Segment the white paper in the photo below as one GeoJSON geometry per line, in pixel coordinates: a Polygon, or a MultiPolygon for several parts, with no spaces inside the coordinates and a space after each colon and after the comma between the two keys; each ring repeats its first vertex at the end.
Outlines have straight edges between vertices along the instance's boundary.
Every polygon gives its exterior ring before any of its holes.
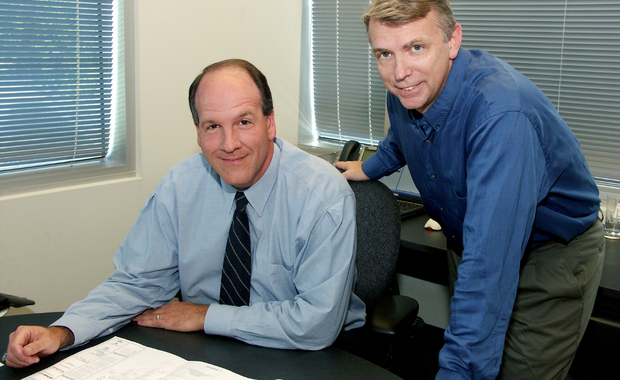
{"type": "Polygon", "coordinates": [[[31,380],[121,380],[187,380],[198,379],[205,380],[209,379],[226,380],[249,380],[247,378],[225,369],[202,362],[189,361],[167,352],[155,349],[118,337],[114,337],[109,340],[89,349],[81,351],[44,370],[38,372],[24,379],[31,380]]]}

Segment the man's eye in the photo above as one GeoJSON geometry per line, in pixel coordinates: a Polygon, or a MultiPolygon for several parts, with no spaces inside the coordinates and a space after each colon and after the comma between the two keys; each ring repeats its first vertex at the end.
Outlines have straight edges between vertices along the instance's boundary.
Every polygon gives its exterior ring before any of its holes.
{"type": "Polygon", "coordinates": [[[411,49],[413,50],[411,51],[419,51],[423,48],[422,47],[421,45],[413,45],[411,49]]]}
{"type": "Polygon", "coordinates": [[[390,54],[389,52],[383,52],[379,54],[379,57],[382,58],[387,58],[391,55],[390,54]]]}
{"type": "Polygon", "coordinates": [[[249,125],[250,123],[250,121],[248,120],[241,120],[240,123],[242,125],[249,125]]]}
{"type": "Polygon", "coordinates": [[[207,125],[205,129],[208,130],[212,130],[217,128],[219,126],[215,124],[210,124],[212,125],[207,125]]]}

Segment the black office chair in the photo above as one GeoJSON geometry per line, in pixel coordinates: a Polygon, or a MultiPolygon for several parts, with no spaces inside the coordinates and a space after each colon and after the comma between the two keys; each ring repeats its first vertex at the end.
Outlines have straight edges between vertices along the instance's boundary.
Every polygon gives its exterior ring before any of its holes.
{"type": "Polygon", "coordinates": [[[403,345],[411,344],[413,332],[423,325],[423,321],[417,316],[419,307],[417,301],[409,297],[399,295],[395,275],[396,264],[400,248],[400,211],[393,193],[387,186],[375,180],[356,182],[351,180],[349,183],[356,196],[357,222],[357,283],[355,292],[367,305],[367,322],[357,339],[355,353],[390,370],[394,369],[394,353],[403,345]]]}

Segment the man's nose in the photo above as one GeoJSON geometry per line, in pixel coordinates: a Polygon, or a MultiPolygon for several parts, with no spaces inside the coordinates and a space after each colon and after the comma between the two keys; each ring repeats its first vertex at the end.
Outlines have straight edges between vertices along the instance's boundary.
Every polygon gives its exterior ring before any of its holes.
{"type": "Polygon", "coordinates": [[[223,127],[223,136],[221,144],[221,149],[227,153],[231,153],[240,147],[240,143],[238,137],[238,131],[233,127],[223,127]]]}
{"type": "Polygon", "coordinates": [[[396,56],[394,62],[394,79],[398,82],[402,81],[412,74],[412,70],[409,65],[407,61],[404,57],[400,57],[396,56]]]}

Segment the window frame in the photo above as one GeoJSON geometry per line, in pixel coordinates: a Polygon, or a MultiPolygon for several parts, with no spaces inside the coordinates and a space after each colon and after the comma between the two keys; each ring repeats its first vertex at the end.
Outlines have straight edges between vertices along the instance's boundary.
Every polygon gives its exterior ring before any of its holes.
{"type": "Polygon", "coordinates": [[[119,179],[136,177],[136,150],[135,95],[135,76],[134,69],[135,65],[134,32],[134,0],[114,0],[115,33],[114,40],[114,56],[113,69],[115,77],[113,88],[113,110],[111,120],[113,126],[110,137],[110,149],[104,159],[86,162],[36,168],[20,171],[8,172],[0,174],[0,199],[30,194],[36,192],[119,179]]]}

